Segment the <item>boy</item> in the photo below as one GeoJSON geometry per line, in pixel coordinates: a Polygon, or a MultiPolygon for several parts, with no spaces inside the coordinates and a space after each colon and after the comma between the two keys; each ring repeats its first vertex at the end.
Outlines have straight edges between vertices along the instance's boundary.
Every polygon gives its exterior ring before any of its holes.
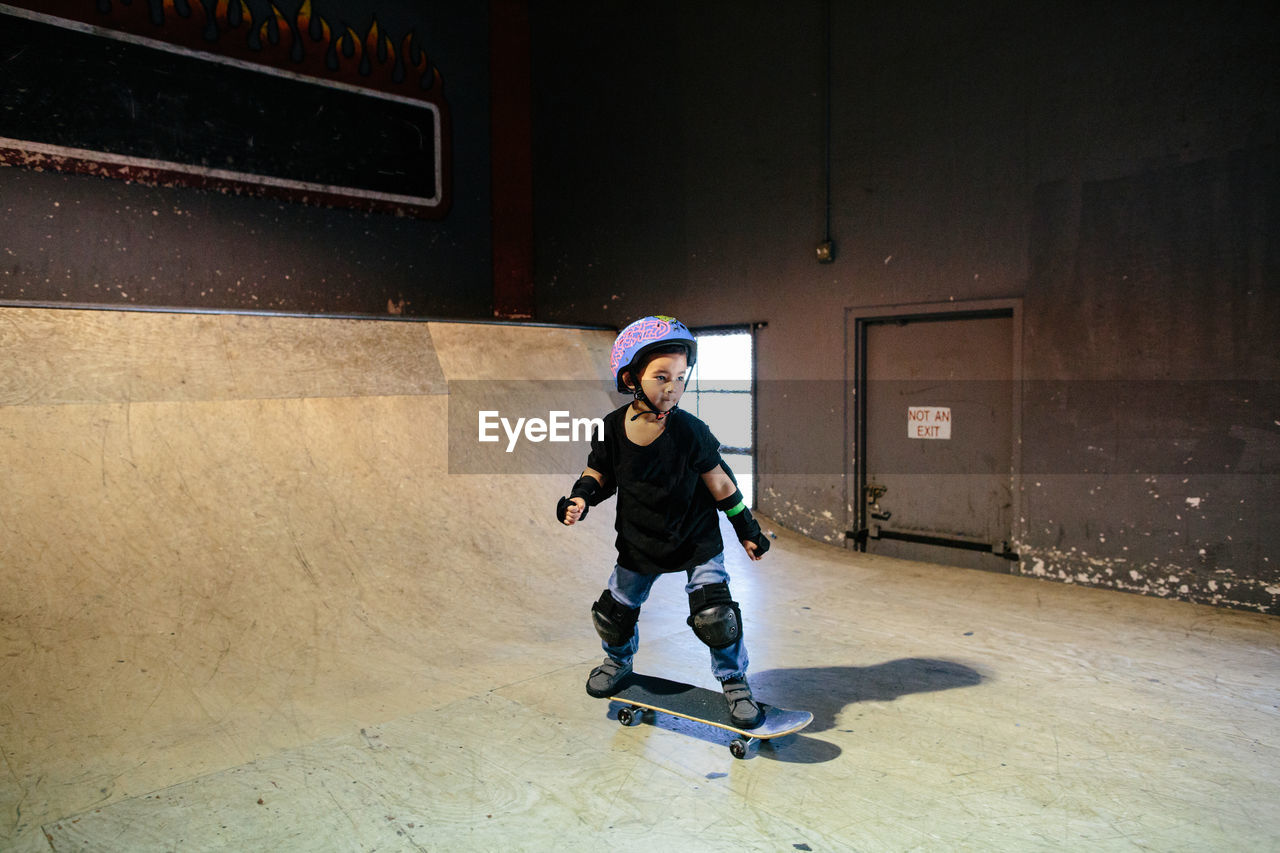
{"type": "Polygon", "coordinates": [[[637,619],[657,577],[665,573],[685,572],[691,613],[688,622],[697,637],[710,647],[713,673],[721,683],[734,724],[748,729],[759,725],[765,715],[753,698],[745,677],[748,664],[739,605],[731,598],[716,510],[725,511],[750,559],[759,561],[770,545],[745,505],[731,472],[719,457],[719,443],[702,421],[678,408],[688,371],[696,361],[696,342],[687,328],[673,317],[650,316],[634,322],[618,335],[611,356],[611,367],[618,391],[633,394],[633,400],[605,417],[603,438],[593,438],[587,466],[568,497],[559,499],[556,517],[568,527],[585,518],[589,508],[618,492],[616,520],[618,559],[607,588],[592,606],[592,618],[607,658],[591,672],[586,688],[591,696],[608,697],[630,673],[639,642],[637,619]]]}

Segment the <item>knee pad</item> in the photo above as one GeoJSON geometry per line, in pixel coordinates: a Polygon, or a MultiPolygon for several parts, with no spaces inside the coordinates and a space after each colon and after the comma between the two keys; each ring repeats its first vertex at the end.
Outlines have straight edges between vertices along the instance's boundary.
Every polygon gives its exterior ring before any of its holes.
{"type": "Polygon", "coordinates": [[[639,608],[629,608],[617,601],[607,588],[591,608],[593,625],[603,641],[612,646],[621,646],[632,638],[639,613],[639,608]]]}
{"type": "Polygon", "coordinates": [[[698,638],[712,649],[727,648],[742,639],[742,619],[738,603],[732,600],[727,582],[708,585],[698,589],[689,595],[691,614],[687,622],[698,638]]]}

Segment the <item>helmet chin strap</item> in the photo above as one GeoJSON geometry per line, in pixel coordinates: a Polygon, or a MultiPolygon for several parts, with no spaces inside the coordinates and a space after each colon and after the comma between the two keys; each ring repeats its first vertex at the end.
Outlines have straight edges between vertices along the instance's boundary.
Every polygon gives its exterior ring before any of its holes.
{"type": "Polygon", "coordinates": [[[648,414],[652,414],[658,422],[660,421],[675,411],[678,406],[674,406],[666,412],[659,412],[647,397],[641,387],[636,387],[633,393],[635,400],[641,403],[648,408],[648,411],[640,411],[628,420],[633,421],[642,416],[648,414]]]}

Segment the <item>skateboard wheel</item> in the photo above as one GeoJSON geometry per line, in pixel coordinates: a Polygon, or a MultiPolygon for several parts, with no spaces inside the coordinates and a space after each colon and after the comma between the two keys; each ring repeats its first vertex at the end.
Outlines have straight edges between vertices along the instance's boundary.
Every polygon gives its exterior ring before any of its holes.
{"type": "Polygon", "coordinates": [[[747,742],[741,739],[734,739],[729,746],[732,755],[738,759],[744,759],[747,754],[747,742]]]}
{"type": "Polygon", "coordinates": [[[638,722],[638,715],[635,708],[621,708],[618,712],[618,722],[622,725],[628,727],[634,725],[638,722]]]}

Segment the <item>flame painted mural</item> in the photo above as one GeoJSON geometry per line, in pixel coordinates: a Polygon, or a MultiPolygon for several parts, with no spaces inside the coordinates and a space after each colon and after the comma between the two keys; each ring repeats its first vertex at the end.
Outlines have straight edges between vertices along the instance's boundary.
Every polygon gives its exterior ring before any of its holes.
{"type": "Polygon", "coordinates": [[[0,92],[0,164],[86,173],[162,185],[182,185],[428,217],[443,217],[449,206],[451,162],[448,112],[442,76],[414,31],[395,35],[382,29],[376,16],[362,29],[317,14],[306,0],[290,15],[271,3],[255,6],[241,0],[10,0],[0,3],[0,50],[6,58],[6,85],[0,92]]]}

